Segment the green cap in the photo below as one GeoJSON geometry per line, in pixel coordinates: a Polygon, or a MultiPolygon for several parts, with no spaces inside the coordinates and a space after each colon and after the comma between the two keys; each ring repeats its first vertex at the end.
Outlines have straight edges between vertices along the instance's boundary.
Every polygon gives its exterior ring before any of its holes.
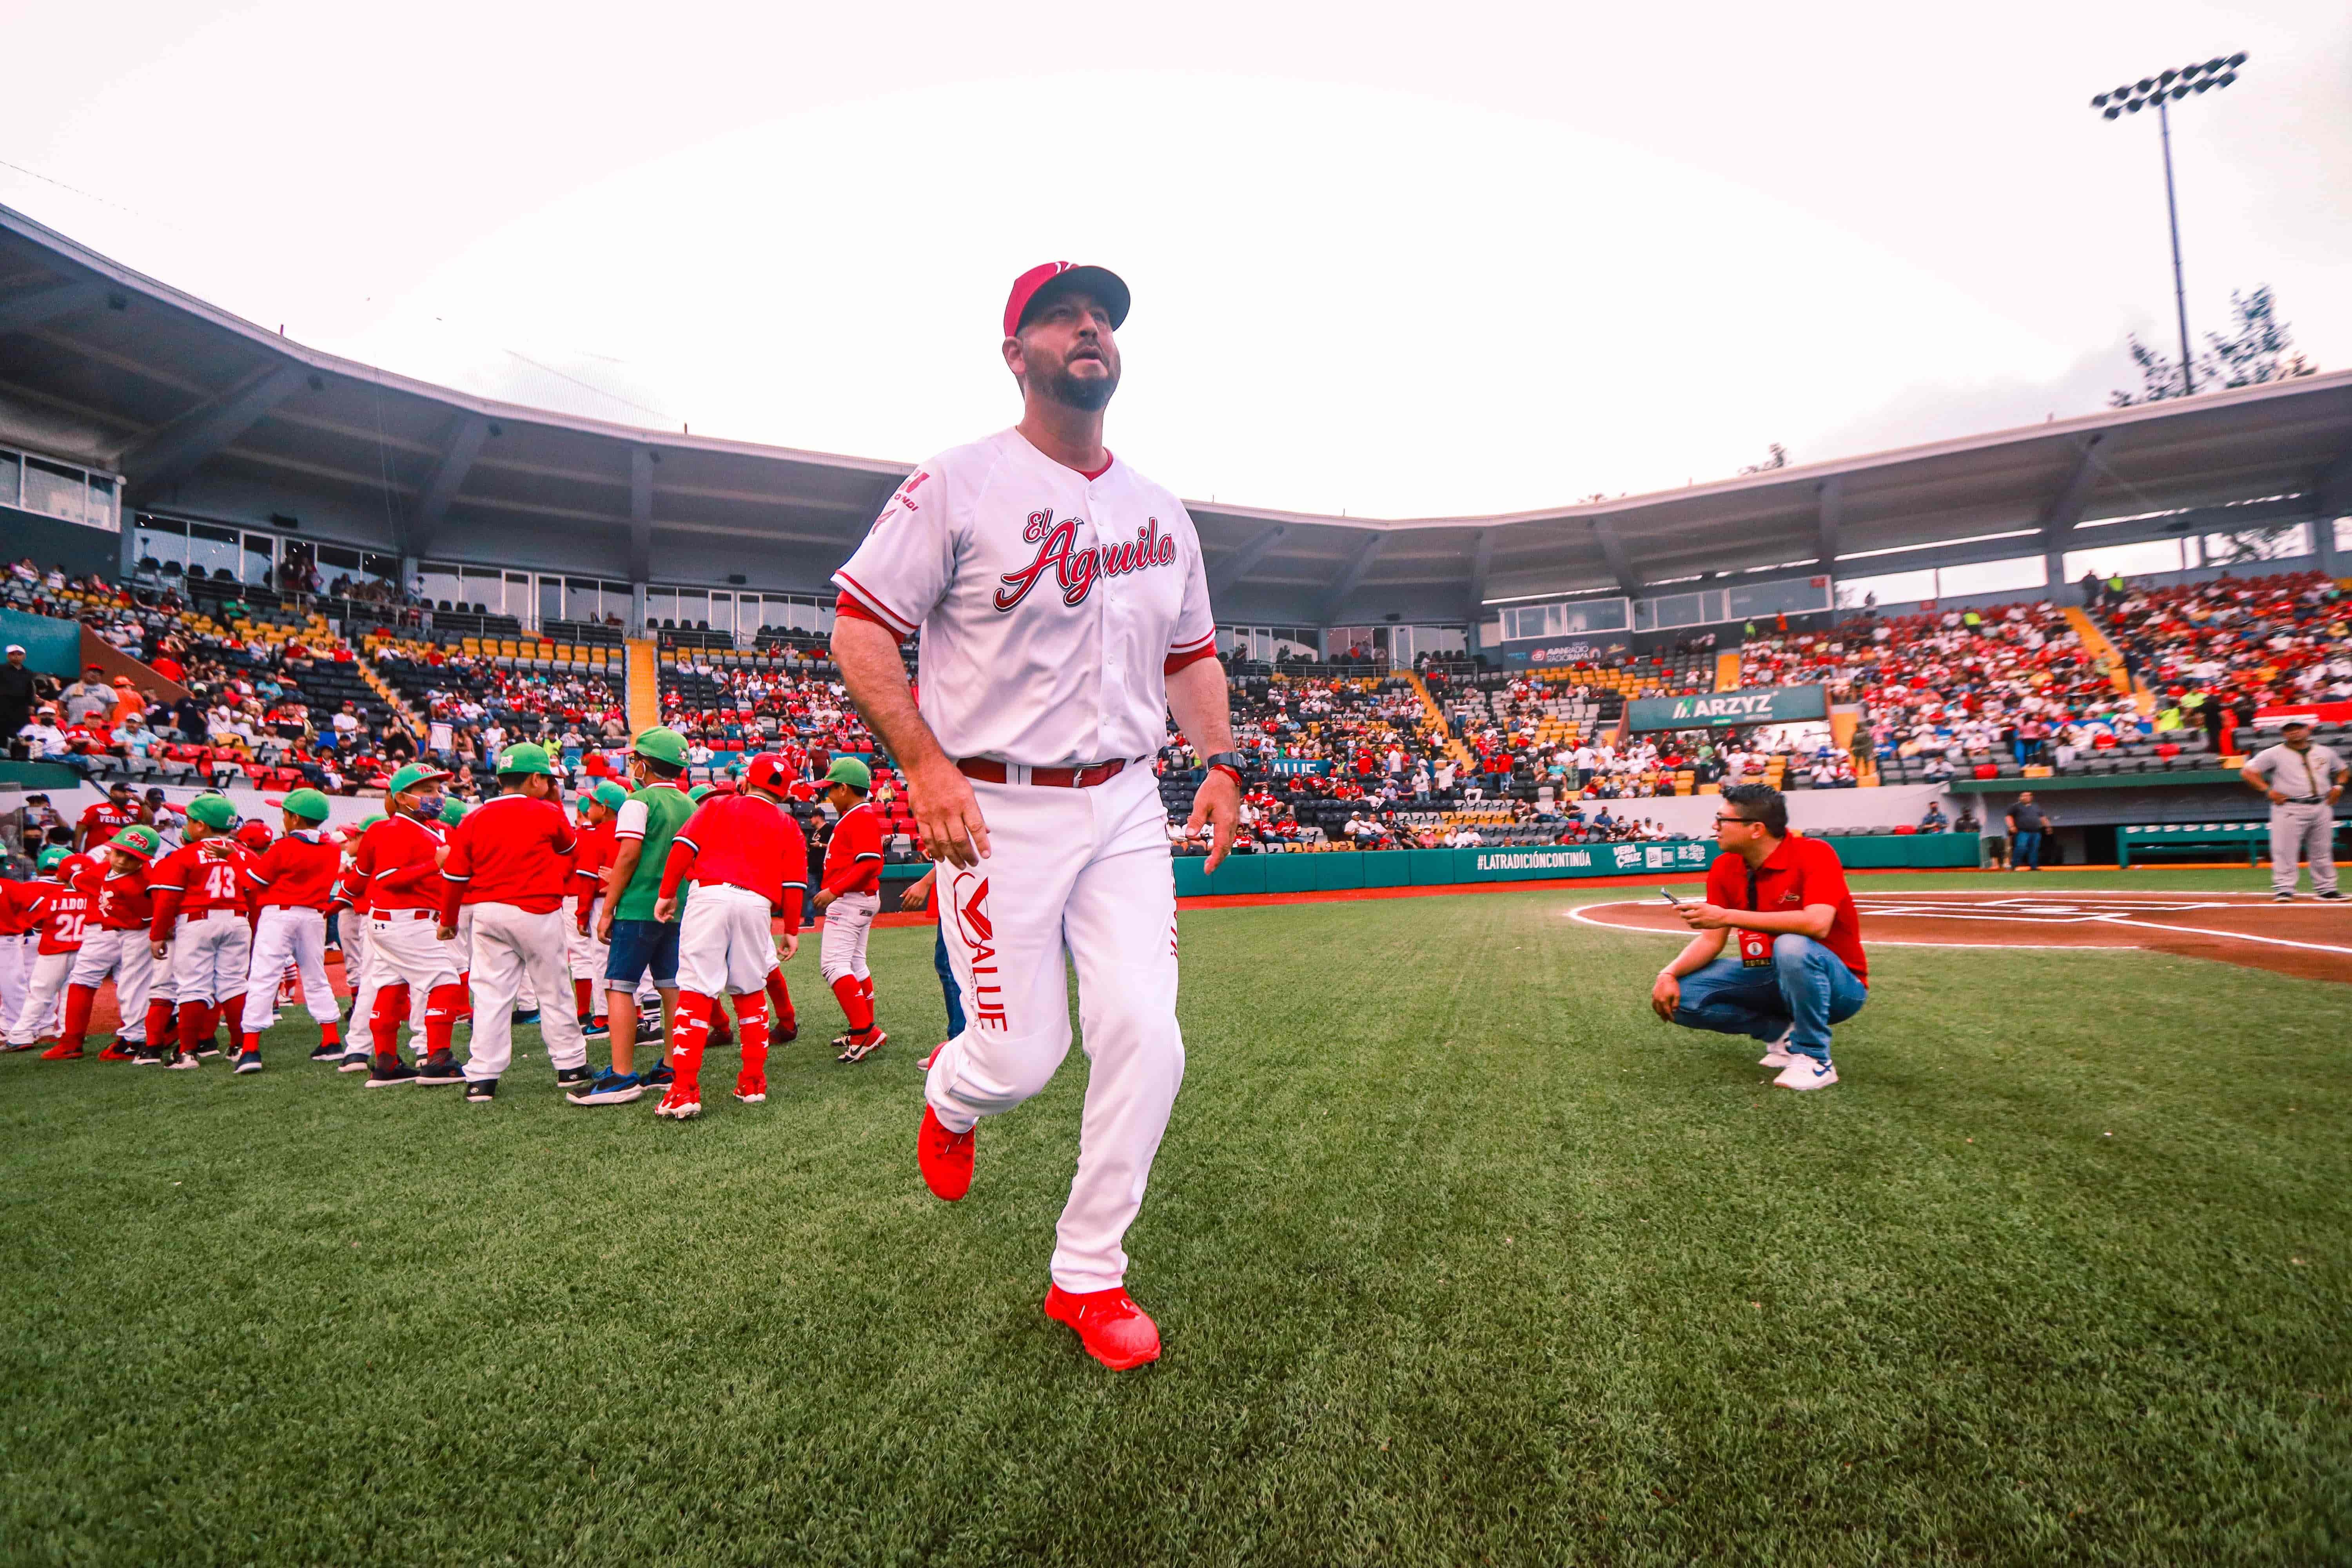
{"type": "Polygon", "coordinates": [[[302,788],[291,792],[285,797],[282,809],[312,824],[324,822],[331,810],[325,795],[315,789],[302,788]]]}
{"type": "Polygon", "coordinates": [[[602,780],[589,793],[589,798],[616,813],[627,800],[627,793],[623,787],[610,780],[602,780]]]}
{"type": "Polygon", "coordinates": [[[109,841],[110,847],[120,848],[143,858],[152,858],[161,848],[160,836],[152,829],[142,826],[133,825],[122,828],[109,841]]]}
{"type": "Polygon", "coordinates": [[[865,763],[854,757],[841,756],[834,759],[825,775],[827,782],[842,784],[862,793],[871,789],[871,772],[865,763]]]}
{"type": "Polygon", "coordinates": [[[192,799],[184,810],[188,817],[210,828],[224,831],[228,830],[236,821],[237,814],[232,802],[225,795],[206,795],[192,799]]]}
{"type": "Polygon", "coordinates": [[[357,826],[357,830],[363,833],[367,828],[388,819],[382,814],[373,814],[362,820],[357,826]]]}
{"type": "Polygon", "coordinates": [[[71,857],[71,852],[63,847],[52,847],[41,851],[37,863],[38,870],[46,872],[56,868],[71,857]]]}
{"type": "Polygon", "coordinates": [[[450,776],[445,770],[411,763],[395,772],[387,786],[387,796],[410,792],[420,784],[444,780],[450,776]]]}
{"type": "Polygon", "coordinates": [[[555,772],[545,748],[534,742],[520,742],[507,748],[500,755],[495,771],[501,776],[530,774],[539,774],[552,777],[555,772]]]}
{"type": "Polygon", "coordinates": [[[444,826],[454,826],[462,821],[467,813],[467,804],[455,796],[444,796],[440,817],[444,826]]]}
{"type": "Polygon", "coordinates": [[[710,784],[697,784],[688,792],[688,799],[698,805],[713,792],[713,787],[710,784]]]}
{"type": "Polygon", "coordinates": [[[635,739],[633,748],[634,753],[671,765],[682,767],[686,765],[686,743],[683,738],[673,730],[659,727],[646,730],[635,739]]]}

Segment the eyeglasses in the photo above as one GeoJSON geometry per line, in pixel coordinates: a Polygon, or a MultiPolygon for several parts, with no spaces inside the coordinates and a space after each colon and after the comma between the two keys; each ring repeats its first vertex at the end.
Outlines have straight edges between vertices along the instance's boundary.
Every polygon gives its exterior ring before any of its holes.
{"type": "Polygon", "coordinates": [[[1734,816],[1718,815],[1712,819],[1718,826],[1727,823],[1735,825],[1757,825],[1760,819],[1745,818],[1734,816]]]}

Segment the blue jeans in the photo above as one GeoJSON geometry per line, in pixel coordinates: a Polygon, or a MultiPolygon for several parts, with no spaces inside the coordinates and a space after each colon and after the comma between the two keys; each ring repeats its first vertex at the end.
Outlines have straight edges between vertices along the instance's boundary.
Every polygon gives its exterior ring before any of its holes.
{"type": "Polygon", "coordinates": [[[1748,969],[1736,956],[1721,958],[1681,980],[1682,996],[1674,1022],[1684,1026],[1750,1037],[1769,1043],[1794,1026],[1789,1049],[1825,1061],[1830,1056],[1831,1026],[1852,1016],[1867,1002],[1867,988],[1829,948],[1803,935],[1784,934],[1773,938],[1771,967],[1748,969]]]}
{"type": "Polygon", "coordinates": [[[2021,831],[2014,835],[2011,849],[2011,868],[2028,866],[2038,871],[2044,835],[2039,831],[2021,831]]]}
{"type": "Polygon", "coordinates": [[[965,1032],[966,1021],[961,1005],[960,991],[952,968],[944,937],[944,926],[942,922],[935,928],[935,968],[941,984],[948,1024],[946,1038],[952,1039],[965,1032]]]}

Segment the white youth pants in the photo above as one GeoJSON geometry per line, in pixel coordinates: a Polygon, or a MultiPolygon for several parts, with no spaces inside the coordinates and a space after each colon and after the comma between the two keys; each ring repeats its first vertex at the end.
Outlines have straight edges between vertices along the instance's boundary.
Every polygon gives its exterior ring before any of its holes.
{"type": "Polygon", "coordinates": [[[2270,838],[2274,891],[2293,892],[2298,881],[2298,861],[2308,861],[2315,890],[2322,893],[2337,890],[2337,877],[2334,858],[2334,809],[2324,802],[2316,805],[2281,804],[2271,806],[2270,838]]]}
{"type": "Polygon", "coordinates": [[[35,954],[35,939],[28,933],[0,935],[0,1030],[13,1024],[22,1007],[29,980],[29,969],[35,954]]]}
{"type": "Polygon", "coordinates": [[[146,929],[130,930],[103,929],[87,933],[69,973],[68,984],[96,988],[110,975],[114,981],[119,1024],[115,1033],[118,1041],[131,1044],[145,1043],[145,1011],[155,965],[146,929]]]}
{"type": "Polygon", "coordinates": [[[879,909],[879,893],[845,893],[835,899],[824,911],[819,956],[820,972],[828,986],[844,976],[867,977],[867,948],[871,924],[879,909]]]}
{"type": "Polygon", "coordinates": [[[766,898],[726,884],[698,884],[681,919],[678,978],[679,989],[711,996],[761,993],[769,972],[776,966],[776,949],[772,928],[772,909],[766,898]]]}
{"type": "MultiPolygon", "coordinates": [[[[180,917],[171,947],[173,994],[178,1001],[217,1004],[245,991],[249,965],[252,933],[241,911],[215,910],[180,917]]],[[[277,981],[274,975],[267,983],[273,997],[277,981]]]]}
{"type": "Polygon", "coordinates": [[[322,1026],[338,1022],[340,1016],[324,965],[325,915],[315,909],[271,906],[261,910],[256,926],[242,1027],[257,1032],[268,1026],[276,1016],[276,995],[279,979],[289,963],[299,972],[305,1007],[314,1020],[322,1026]]]}
{"type": "Polygon", "coordinates": [[[48,1035],[54,1035],[61,1026],[63,995],[77,953],[68,952],[34,955],[26,994],[5,1036],[8,1046],[24,1047],[48,1035]]]}
{"type": "Polygon", "coordinates": [[[508,904],[490,902],[474,905],[472,988],[474,1018],[465,1074],[469,1081],[499,1079],[511,1062],[511,1012],[527,982],[542,995],[566,998],[562,1004],[542,1010],[540,1027],[552,1065],[559,1070],[584,1066],[587,1058],[585,1037],[568,1002],[569,978],[566,973],[565,914],[561,909],[535,914],[508,904]]]}
{"type": "Polygon", "coordinates": [[[1175,1014],[1178,977],[1172,868],[1156,778],[1148,768],[1133,766],[1093,789],[972,783],[990,831],[993,854],[974,869],[941,866],[937,891],[943,933],[963,1001],[968,1028],[939,1050],[926,1083],[926,1098],[944,1126],[961,1131],[1038,1093],[1056,1070],[1071,1042],[1064,954],[1077,971],[1080,1027],[1089,1067],[1076,1177],[1058,1226],[1051,1278],[1069,1292],[1117,1288],[1128,1270],[1122,1237],[1136,1215],[1183,1074],[1184,1052],[1175,1014]]]}

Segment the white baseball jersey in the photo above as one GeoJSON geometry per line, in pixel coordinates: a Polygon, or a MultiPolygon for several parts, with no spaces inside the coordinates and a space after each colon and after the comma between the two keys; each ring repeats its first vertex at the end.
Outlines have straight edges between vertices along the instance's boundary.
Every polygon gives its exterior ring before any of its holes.
{"type": "Polygon", "coordinates": [[[832,578],[835,585],[901,637],[919,629],[919,712],[950,758],[986,758],[1029,766],[1069,766],[1150,756],[1164,742],[1166,668],[1213,647],[1214,631],[1198,536],[1176,497],[1117,459],[1090,478],[1042,455],[1015,429],[936,456],[901,485],[849,561],[832,578]]]}

